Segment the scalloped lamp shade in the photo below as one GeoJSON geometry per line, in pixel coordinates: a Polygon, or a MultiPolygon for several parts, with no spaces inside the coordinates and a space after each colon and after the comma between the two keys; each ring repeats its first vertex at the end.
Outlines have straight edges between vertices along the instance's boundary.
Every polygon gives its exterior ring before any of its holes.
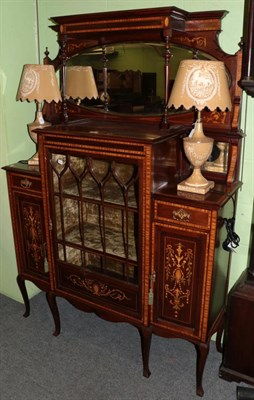
{"type": "Polygon", "coordinates": [[[90,99],[94,98],[98,98],[98,93],[97,88],[94,77],[93,71],[91,66],[71,66],[66,68],[66,83],[65,92],[66,98],[78,99],[82,99],[86,98],[90,99]]]}
{"type": "Polygon", "coordinates": [[[212,111],[218,108],[224,112],[226,109],[231,110],[232,106],[224,63],[217,61],[193,60],[183,60],[180,63],[176,76],[174,84],[168,103],[168,107],[174,106],[176,108],[180,108],[182,105],[185,109],[189,109],[194,106],[198,110],[200,111],[206,107],[212,111]]]}
{"type": "MultiPolygon", "coordinates": [[[[34,143],[37,145],[37,134],[35,130],[51,125],[51,123],[45,121],[43,117],[42,108],[42,102],[45,101],[49,103],[53,101],[57,103],[62,100],[62,99],[55,73],[55,68],[51,65],[31,64],[24,65],[18,90],[16,100],[27,101],[36,101],[36,116],[34,121],[27,125],[29,134],[34,143]]],[[[28,160],[28,164],[33,165],[39,165],[39,156],[37,151],[32,158],[28,160]]]]}
{"type": "Polygon", "coordinates": [[[56,77],[54,68],[52,65],[30,64],[24,65],[22,74],[17,94],[16,99],[23,101],[28,100],[29,102],[34,101],[43,102],[41,101],[46,101],[49,103],[53,101],[57,103],[62,100],[56,77]]]}
{"type": "Polygon", "coordinates": [[[183,60],[180,64],[176,76],[174,84],[168,103],[168,107],[174,106],[176,108],[183,106],[186,110],[195,107],[198,112],[198,117],[193,132],[187,137],[183,138],[183,143],[185,154],[193,168],[192,173],[189,177],[177,185],[177,190],[203,194],[207,193],[214,185],[214,181],[209,181],[202,175],[201,168],[211,154],[214,140],[204,135],[201,119],[201,110],[207,107],[209,110],[213,111],[218,108],[223,111],[227,109],[231,110],[232,105],[224,63],[217,61],[195,60],[183,60]]]}

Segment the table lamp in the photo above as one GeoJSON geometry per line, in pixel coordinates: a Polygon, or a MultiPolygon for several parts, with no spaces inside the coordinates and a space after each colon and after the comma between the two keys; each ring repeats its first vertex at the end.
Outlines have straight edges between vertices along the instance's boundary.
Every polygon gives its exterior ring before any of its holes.
{"type": "Polygon", "coordinates": [[[222,111],[231,110],[232,106],[224,63],[218,61],[198,60],[185,60],[181,61],[179,67],[168,103],[168,107],[174,106],[176,108],[183,106],[186,110],[194,107],[199,112],[194,127],[189,136],[183,139],[183,144],[185,153],[193,168],[193,171],[190,177],[178,184],[177,189],[183,191],[204,194],[208,192],[214,185],[214,181],[207,181],[201,172],[201,168],[211,154],[213,146],[213,139],[205,136],[203,130],[201,118],[201,110],[208,108],[211,112],[218,108],[222,111]]]}
{"type": "MultiPolygon", "coordinates": [[[[31,138],[37,146],[37,135],[33,130],[46,127],[52,124],[45,121],[42,112],[42,105],[44,100],[49,103],[53,101],[57,102],[61,101],[61,96],[56,77],[54,67],[51,65],[31,64],[24,65],[18,90],[16,99],[22,101],[26,100],[30,102],[35,100],[36,104],[36,116],[34,122],[28,124],[28,131],[31,138]]],[[[39,165],[39,159],[38,152],[37,150],[32,158],[28,160],[28,164],[33,165],[39,165]]]]}
{"type": "Polygon", "coordinates": [[[80,105],[81,100],[85,98],[91,99],[94,98],[98,98],[98,93],[96,83],[94,77],[93,71],[91,66],[70,66],[66,68],[66,75],[65,92],[65,96],[68,100],[68,98],[77,99],[80,105]]]}

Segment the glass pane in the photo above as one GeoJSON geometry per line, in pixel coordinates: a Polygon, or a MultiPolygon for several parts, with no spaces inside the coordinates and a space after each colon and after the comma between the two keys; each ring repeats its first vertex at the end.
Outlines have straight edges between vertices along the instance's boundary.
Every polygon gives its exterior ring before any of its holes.
{"type": "Polygon", "coordinates": [[[119,185],[113,177],[114,176],[110,176],[110,177],[105,184],[102,190],[103,190],[103,194],[104,198],[105,201],[117,204],[123,205],[124,203],[123,193],[120,186],[119,185]]]}
{"type": "Polygon", "coordinates": [[[93,199],[100,200],[100,193],[98,184],[91,175],[90,173],[87,173],[82,180],[81,185],[82,190],[82,194],[84,198],[88,198],[93,199]]]}
{"type": "Polygon", "coordinates": [[[103,160],[86,157],[82,158],[78,157],[53,154],[51,161],[52,170],[54,219],[58,251],[58,259],[64,262],[85,268],[88,271],[109,275],[116,278],[136,282],[137,276],[137,248],[136,244],[138,232],[138,222],[137,203],[138,191],[136,187],[138,183],[138,168],[134,165],[117,162],[113,160],[103,160]]]}
{"type": "Polygon", "coordinates": [[[58,247],[58,257],[60,261],[66,262],[70,264],[73,264],[78,266],[82,266],[82,253],[79,249],[68,246],[64,246],[60,245],[58,247]]]}
{"type": "Polygon", "coordinates": [[[81,233],[80,231],[81,229],[79,217],[79,202],[76,200],[71,199],[67,198],[63,198],[62,200],[63,214],[63,230],[62,234],[65,238],[65,240],[74,243],[81,244],[81,233]]]}

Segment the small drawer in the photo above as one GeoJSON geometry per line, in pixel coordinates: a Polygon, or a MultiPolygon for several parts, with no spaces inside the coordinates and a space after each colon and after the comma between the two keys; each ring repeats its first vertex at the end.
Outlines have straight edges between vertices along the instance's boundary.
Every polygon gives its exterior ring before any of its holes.
{"type": "Polygon", "coordinates": [[[210,225],[211,217],[211,211],[182,205],[167,202],[159,201],[155,201],[155,219],[162,221],[173,222],[174,224],[178,224],[198,227],[205,228],[209,229],[210,225]]]}
{"type": "Polygon", "coordinates": [[[41,182],[40,178],[32,177],[27,175],[11,174],[11,183],[12,187],[21,188],[25,190],[37,191],[41,192],[41,182]]]}

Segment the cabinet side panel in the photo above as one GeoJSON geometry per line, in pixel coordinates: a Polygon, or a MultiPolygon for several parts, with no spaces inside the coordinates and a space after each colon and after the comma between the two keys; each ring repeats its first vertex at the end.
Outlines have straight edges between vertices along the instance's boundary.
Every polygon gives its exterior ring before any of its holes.
{"type": "Polygon", "coordinates": [[[234,209],[234,204],[230,199],[223,208],[221,208],[218,214],[217,225],[217,231],[215,244],[214,261],[214,266],[212,280],[212,284],[211,299],[209,317],[209,328],[210,328],[219,314],[222,310],[224,306],[227,293],[228,285],[229,273],[229,269],[231,254],[230,252],[223,249],[223,243],[227,237],[227,233],[225,225],[224,218],[228,219],[233,217],[234,209]]]}

